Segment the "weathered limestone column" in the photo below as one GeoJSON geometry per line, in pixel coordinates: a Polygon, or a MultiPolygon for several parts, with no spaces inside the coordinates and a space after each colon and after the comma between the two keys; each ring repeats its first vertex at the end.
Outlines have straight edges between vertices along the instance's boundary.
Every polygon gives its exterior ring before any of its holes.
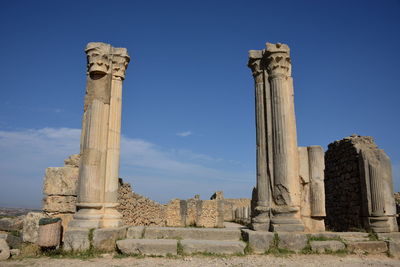
{"type": "Polygon", "coordinates": [[[122,83],[129,60],[126,48],[113,48],[110,44],[100,43],[88,43],[86,50],[88,62],[87,81],[81,139],[81,157],[79,175],[77,211],[69,226],[73,228],[86,228],[117,227],[122,225],[121,214],[115,209],[118,205],[117,201],[118,179],[120,145],[121,111],[122,83]]]}
{"type": "Polygon", "coordinates": [[[309,146],[308,148],[309,166],[310,170],[309,172],[310,176],[311,190],[311,202],[310,200],[311,208],[311,217],[326,217],[325,206],[325,200],[324,177],[324,152],[322,146],[309,146]]]}
{"type": "Polygon", "coordinates": [[[270,222],[269,215],[269,206],[270,208],[269,200],[270,196],[269,191],[269,180],[270,180],[267,169],[267,144],[266,139],[267,135],[266,118],[266,94],[264,78],[264,72],[261,68],[262,50],[249,50],[249,60],[248,67],[251,68],[253,77],[255,82],[256,130],[256,137],[257,179],[257,184],[256,188],[257,196],[257,200],[255,210],[256,215],[252,216],[252,221],[251,225],[254,230],[268,231],[270,222]]]}
{"type": "Polygon", "coordinates": [[[104,215],[102,225],[105,228],[122,226],[122,215],[115,208],[120,204],[117,202],[118,192],[119,164],[120,158],[120,145],[121,125],[122,103],[122,83],[125,78],[125,74],[130,58],[125,48],[113,48],[111,56],[112,68],[112,74],[111,89],[108,130],[107,143],[107,152],[105,178],[104,203],[104,215]]]}
{"type": "Polygon", "coordinates": [[[284,44],[273,44],[267,43],[264,57],[266,61],[266,68],[268,72],[271,91],[272,127],[273,165],[274,172],[273,187],[272,193],[275,205],[272,211],[274,216],[271,221],[271,230],[276,231],[300,231],[304,230],[299,214],[300,190],[297,139],[291,72],[290,51],[288,46],[284,44]]]}
{"type": "Polygon", "coordinates": [[[397,222],[393,219],[396,215],[395,206],[393,195],[393,189],[391,165],[390,159],[383,150],[379,149],[374,151],[365,149],[360,151],[360,163],[362,184],[366,190],[364,190],[365,197],[367,200],[367,205],[368,219],[367,226],[375,232],[387,232],[398,231],[397,222]]]}
{"type": "Polygon", "coordinates": [[[69,227],[90,228],[100,228],[103,211],[105,172],[107,149],[107,131],[109,115],[111,76],[111,67],[110,56],[111,46],[103,43],[88,43],[86,50],[88,63],[87,68],[87,83],[82,126],[81,145],[81,156],[79,173],[77,211],[69,227]]]}

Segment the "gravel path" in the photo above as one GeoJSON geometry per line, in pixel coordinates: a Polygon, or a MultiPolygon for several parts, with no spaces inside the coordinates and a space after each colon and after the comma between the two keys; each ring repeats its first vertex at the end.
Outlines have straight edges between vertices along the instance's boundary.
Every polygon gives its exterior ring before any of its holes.
{"type": "Polygon", "coordinates": [[[243,257],[216,257],[194,256],[189,256],[182,258],[175,259],[167,258],[155,258],[151,257],[141,258],[126,258],[116,259],[109,257],[86,260],[72,259],[58,259],[42,258],[18,260],[12,260],[0,262],[0,266],[38,266],[42,267],[53,266],[63,266],[96,267],[111,266],[115,267],[124,266],[156,266],[177,267],[181,266],[200,267],[237,266],[284,266],[324,266],[328,267],[333,266],[400,266],[400,260],[391,258],[382,255],[368,255],[370,256],[358,255],[339,256],[331,255],[294,255],[286,257],[278,257],[267,255],[252,255],[243,257]]]}

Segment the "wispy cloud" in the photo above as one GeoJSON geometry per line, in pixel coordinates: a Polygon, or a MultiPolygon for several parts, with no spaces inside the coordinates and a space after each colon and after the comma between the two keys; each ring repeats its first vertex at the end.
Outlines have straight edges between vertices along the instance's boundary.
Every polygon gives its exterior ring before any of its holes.
{"type": "MultiPolygon", "coordinates": [[[[250,191],[254,183],[254,171],[236,162],[193,152],[189,150],[176,149],[170,150],[144,140],[122,136],[121,141],[121,158],[120,177],[131,183],[135,191],[158,201],[164,202],[175,197],[184,198],[191,197],[195,194],[200,194],[207,199],[214,190],[224,190],[227,196],[250,197],[250,191]]],[[[79,153],[80,130],[67,128],[44,128],[15,131],[0,131],[0,184],[5,185],[0,187],[0,205],[19,206],[30,206],[39,207],[42,194],[43,177],[45,168],[52,166],[63,166],[63,161],[68,155],[79,153]]]]}
{"type": "Polygon", "coordinates": [[[182,132],[176,133],[176,135],[182,137],[186,137],[192,135],[192,132],[190,131],[186,131],[182,132]]]}

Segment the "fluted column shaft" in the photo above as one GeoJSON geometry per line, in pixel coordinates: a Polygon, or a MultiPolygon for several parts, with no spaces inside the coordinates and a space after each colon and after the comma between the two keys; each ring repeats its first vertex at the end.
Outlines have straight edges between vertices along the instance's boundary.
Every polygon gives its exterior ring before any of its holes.
{"type": "Polygon", "coordinates": [[[103,227],[116,227],[122,224],[121,217],[123,216],[115,209],[118,205],[118,187],[119,171],[120,149],[121,120],[122,106],[122,79],[112,79],[111,92],[108,130],[107,147],[106,174],[104,196],[104,202],[105,212],[103,220],[103,227]]]}
{"type": "Polygon", "coordinates": [[[125,48],[115,48],[108,44],[100,43],[89,43],[86,49],[88,62],[87,81],[81,139],[81,158],[79,174],[79,181],[77,211],[69,225],[72,227],[85,228],[114,227],[122,225],[121,214],[115,209],[117,205],[120,138],[122,82],[129,61],[129,57],[125,48]]]}
{"type": "Polygon", "coordinates": [[[298,186],[295,184],[298,183],[298,165],[297,161],[298,157],[297,152],[296,131],[293,125],[294,113],[291,106],[292,98],[291,89],[288,85],[288,82],[286,77],[279,75],[277,76],[273,76],[270,80],[272,100],[272,126],[273,150],[274,182],[274,188],[273,192],[275,203],[278,205],[284,205],[291,206],[299,203],[293,203],[293,199],[298,199],[298,186]]]}
{"type": "Polygon", "coordinates": [[[325,207],[325,200],[324,177],[324,152],[322,146],[308,146],[309,169],[309,173],[311,185],[311,197],[310,201],[311,211],[311,216],[316,217],[322,217],[326,216],[325,207]]]}

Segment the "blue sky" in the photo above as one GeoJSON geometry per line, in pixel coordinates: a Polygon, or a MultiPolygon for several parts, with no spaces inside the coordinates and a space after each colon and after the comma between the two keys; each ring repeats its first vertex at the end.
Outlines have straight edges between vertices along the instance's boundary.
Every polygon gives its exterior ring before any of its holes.
{"type": "Polygon", "coordinates": [[[100,41],[127,48],[131,58],[123,88],[122,143],[120,176],[132,184],[134,191],[161,202],[174,198],[187,198],[197,194],[206,199],[216,190],[224,190],[226,197],[249,197],[255,182],[255,137],[253,80],[247,66],[247,51],[251,49],[263,49],[266,42],[284,42],[291,47],[295,93],[295,103],[299,146],[320,145],[326,147],[329,143],[354,133],[373,136],[378,145],[391,156],[395,178],[395,190],[400,192],[400,107],[399,103],[400,95],[400,1],[394,1],[107,1],[16,1],[2,1],[0,11],[0,25],[2,60],[0,67],[1,88],[0,125],[0,206],[40,207],[44,168],[51,166],[62,166],[64,158],[79,151],[79,140],[85,83],[85,44],[91,41],[100,41]]]}

